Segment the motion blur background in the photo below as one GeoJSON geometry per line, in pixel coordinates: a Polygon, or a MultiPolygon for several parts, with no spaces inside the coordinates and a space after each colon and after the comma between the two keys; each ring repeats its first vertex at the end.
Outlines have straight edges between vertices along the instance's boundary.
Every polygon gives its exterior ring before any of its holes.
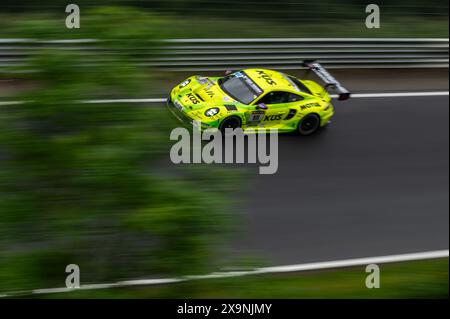
{"type": "MultiPolygon", "coordinates": [[[[339,237],[352,229],[372,228],[366,221],[374,216],[354,217],[345,210],[326,215],[335,205],[336,198],[316,195],[331,189],[312,188],[312,193],[303,193],[303,197],[320,201],[316,214],[321,221],[311,222],[306,211],[288,203],[281,190],[273,193],[270,185],[291,185],[285,196],[292,198],[289,190],[301,186],[284,183],[292,172],[255,181],[253,168],[204,165],[173,166],[168,163],[169,131],[177,125],[160,105],[113,103],[83,103],[82,100],[164,97],[171,87],[199,69],[195,65],[181,71],[176,66],[166,67],[155,62],[170,55],[171,43],[158,40],[201,38],[213,39],[230,38],[448,38],[448,2],[444,0],[412,0],[376,1],[381,10],[381,29],[367,29],[365,23],[367,1],[235,0],[103,1],[75,0],[81,11],[81,28],[68,30],[65,25],[67,1],[17,1],[1,0],[0,9],[0,295],[12,292],[64,286],[66,264],[80,265],[82,284],[111,282],[139,278],[156,278],[208,273],[219,270],[247,269],[258,266],[379,255],[388,252],[385,247],[396,247],[396,253],[448,248],[448,174],[448,100],[431,101],[444,106],[430,116],[431,121],[437,120],[441,131],[430,129],[423,145],[435,145],[432,149],[419,150],[411,132],[420,116],[414,113],[411,125],[404,125],[398,144],[425,155],[420,160],[435,170],[425,175],[430,179],[413,189],[395,183],[404,193],[405,202],[389,202],[391,194],[378,193],[378,201],[396,208],[378,219],[380,229],[395,222],[411,228],[392,227],[386,235],[374,228],[365,246],[349,247],[356,239],[339,237]],[[432,205],[417,213],[405,203],[421,196],[420,187],[428,187],[433,194],[415,206],[432,205]],[[426,225],[425,210],[429,211],[430,226],[423,235],[430,239],[422,244],[413,240],[418,227],[426,225]],[[321,239],[316,242],[309,237],[295,237],[311,227],[321,239]],[[330,219],[330,230],[343,227],[334,239],[322,225],[330,219]],[[289,225],[304,223],[305,229],[284,229],[277,218],[289,225]],[[280,226],[275,235],[268,230],[267,225],[280,226]],[[267,204],[261,204],[260,197],[269,197],[267,204]],[[304,216],[299,220],[285,215],[304,216]],[[386,240],[379,242],[375,232],[386,240]],[[265,220],[263,227],[255,220],[265,220]],[[8,101],[29,101],[25,103],[12,103],[8,101]]],[[[363,286],[365,275],[363,268],[313,274],[263,277],[187,283],[165,287],[68,293],[57,297],[345,297],[448,297],[448,259],[386,266],[385,279],[389,288],[371,292],[363,286]]],[[[425,67],[410,70],[335,70],[352,89],[363,92],[374,90],[448,90],[448,68],[425,67]]],[[[297,158],[313,151],[312,160],[303,165],[324,165],[322,153],[331,148],[329,143],[321,150],[317,140],[299,143],[288,137],[283,149],[298,149],[299,155],[281,154],[284,158],[297,158]]],[[[399,146],[384,144],[391,136],[374,140],[379,129],[378,120],[394,129],[397,125],[370,113],[375,119],[368,139],[350,147],[357,156],[381,146],[397,150],[399,146]]],[[[354,132],[342,131],[331,144],[347,153],[354,132]]],[[[367,188],[356,211],[361,216],[374,200],[367,188]]],[[[361,180],[347,181],[345,175],[334,181],[337,188],[353,183],[360,185],[361,180]]],[[[369,179],[372,166],[353,173],[369,179]]],[[[407,158],[389,158],[393,168],[407,158]]],[[[207,74],[217,74],[219,68],[202,67],[207,74]]],[[[443,61],[448,65],[448,41],[443,61]]],[[[359,127],[359,134],[364,135],[370,129],[359,127]]],[[[362,161],[378,156],[369,152],[362,161]]],[[[339,197],[353,201],[348,192],[339,197]]],[[[287,167],[286,160],[280,162],[281,168],[287,167]]]]}
{"type": "MultiPolygon", "coordinates": [[[[150,21],[145,25],[141,25],[139,30],[148,25],[147,31],[165,37],[253,37],[309,37],[350,36],[373,37],[381,36],[434,37],[446,37],[448,28],[448,2],[443,0],[424,1],[418,0],[376,1],[381,9],[383,27],[369,32],[361,22],[366,17],[365,8],[370,2],[360,0],[348,1],[300,1],[290,0],[274,1],[226,0],[210,1],[206,0],[130,1],[125,0],[103,1],[101,5],[89,0],[81,0],[76,2],[83,10],[83,16],[95,8],[111,6],[127,6],[141,12],[137,16],[147,15],[150,21]]],[[[12,21],[23,18],[30,20],[35,16],[44,22],[44,17],[60,18],[55,23],[60,26],[60,19],[65,17],[64,10],[68,2],[60,0],[50,1],[14,1],[4,0],[1,4],[2,16],[1,20],[2,33],[8,33],[8,26],[12,21]]],[[[120,32],[116,29],[130,29],[134,22],[130,15],[124,14],[128,17],[115,26],[116,30],[111,32],[120,32]]],[[[77,36],[73,32],[69,35],[66,30],[56,27],[52,35],[77,36]]],[[[39,30],[23,30],[32,33],[39,30]]]]}

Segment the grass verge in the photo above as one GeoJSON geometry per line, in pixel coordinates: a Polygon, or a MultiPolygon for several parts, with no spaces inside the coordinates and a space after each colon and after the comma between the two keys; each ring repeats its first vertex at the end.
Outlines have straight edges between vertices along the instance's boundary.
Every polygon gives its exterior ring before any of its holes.
{"type": "Polygon", "coordinates": [[[101,290],[83,290],[67,293],[43,295],[39,297],[50,298],[228,298],[353,298],[448,298],[448,258],[387,264],[380,264],[380,289],[369,289],[365,287],[366,274],[364,266],[341,269],[333,269],[320,271],[264,275],[259,275],[209,280],[201,280],[168,285],[118,288],[101,290]]]}

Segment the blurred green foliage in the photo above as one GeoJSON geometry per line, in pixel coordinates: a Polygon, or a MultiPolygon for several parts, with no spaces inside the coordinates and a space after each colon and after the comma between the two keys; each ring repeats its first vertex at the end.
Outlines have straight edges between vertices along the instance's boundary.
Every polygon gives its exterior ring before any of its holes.
{"type": "Polygon", "coordinates": [[[58,15],[51,11],[45,11],[37,13],[33,12],[15,15],[11,14],[8,20],[9,15],[5,15],[3,31],[5,35],[10,34],[16,37],[53,40],[60,39],[62,37],[71,39],[75,38],[90,39],[100,39],[106,44],[110,44],[121,45],[131,50],[141,47],[142,41],[153,40],[161,38],[170,37],[171,30],[168,28],[170,21],[161,16],[151,12],[138,10],[131,7],[97,7],[80,10],[81,21],[80,28],[67,29],[65,25],[65,20],[68,13],[65,12],[63,7],[58,15]],[[120,42],[111,42],[115,40],[120,40],[120,42]]]}
{"type": "MultiPolygon", "coordinates": [[[[216,249],[229,222],[224,209],[235,176],[214,169],[220,176],[220,186],[210,187],[213,176],[208,167],[179,168],[175,171],[168,164],[170,143],[169,138],[170,129],[177,125],[162,107],[121,103],[85,103],[81,100],[134,96],[141,90],[151,91],[151,87],[142,87],[141,83],[152,83],[151,77],[129,64],[125,55],[99,64],[89,64],[97,53],[75,54],[65,51],[45,50],[38,53],[30,62],[34,72],[27,75],[34,84],[32,89],[14,97],[29,103],[0,107],[0,294],[5,291],[64,286],[66,264],[79,264],[82,284],[127,279],[146,276],[167,276],[203,273],[215,269],[220,251],[216,249]]],[[[115,45],[121,45],[131,54],[139,43],[135,39],[158,35],[143,32],[140,19],[131,20],[120,9],[101,9],[90,14],[82,35],[106,40],[114,39],[115,45]],[[128,28],[118,31],[112,26],[126,24],[128,28]]],[[[23,30],[30,30],[36,39],[47,38],[52,31],[51,25],[33,30],[26,24],[23,30]]]]}
{"type": "MultiPolygon", "coordinates": [[[[308,15],[314,15],[315,19],[319,19],[339,15],[347,17],[356,17],[359,11],[370,3],[365,0],[323,0],[319,1],[305,0],[217,0],[213,1],[209,0],[104,0],[100,2],[89,0],[77,0],[76,4],[83,8],[89,8],[102,6],[123,5],[152,10],[163,13],[192,14],[208,15],[212,13],[217,16],[230,17],[238,16],[275,19],[280,19],[300,16],[308,18],[308,15]]],[[[447,14],[442,8],[448,7],[448,2],[444,0],[380,0],[375,2],[388,13],[416,15],[426,15],[432,13],[447,14]]],[[[71,2],[63,0],[24,0],[18,1],[2,0],[2,10],[11,12],[26,11],[59,11],[71,2]]]]}
{"type": "Polygon", "coordinates": [[[205,0],[113,0],[98,2],[90,0],[82,0],[75,2],[80,6],[81,18],[81,29],[65,29],[64,22],[66,17],[65,6],[69,3],[59,0],[50,1],[28,0],[18,2],[7,0],[0,6],[0,21],[1,37],[32,37],[44,27],[46,36],[52,38],[69,38],[93,35],[91,22],[102,15],[91,15],[92,11],[106,15],[110,9],[104,5],[125,5],[138,8],[134,10],[115,6],[114,14],[119,20],[109,20],[111,25],[101,23],[101,28],[107,27],[106,37],[120,36],[132,27],[138,27],[139,34],[149,39],[174,37],[178,38],[207,37],[225,38],[230,37],[406,37],[448,37],[448,0],[415,0],[377,1],[381,14],[381,29],[367,29],[365,24],[367,0],[333,0],[315,1],[293,0],[219,0],[215,1],[205,0]],[[16,21],[28,21],[21,29],[17,28],[16,21]],[[87,28],[87,34],[83,28],[87,28]]]}

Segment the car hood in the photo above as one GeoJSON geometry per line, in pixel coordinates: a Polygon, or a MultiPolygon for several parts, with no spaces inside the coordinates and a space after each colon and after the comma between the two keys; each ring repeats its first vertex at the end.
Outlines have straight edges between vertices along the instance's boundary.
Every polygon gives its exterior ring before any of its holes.
{"type": "Polygon", "coordinates": [[[229,102],[237,102],[222,91],[217,83],[218,78],[213,78],[198,76],[193,76],[184,81],[174,89],[172,93],[177,100],[184,106],[188,106],[192,110],[202,108],[208,106],[219,106],[229,102]]]}

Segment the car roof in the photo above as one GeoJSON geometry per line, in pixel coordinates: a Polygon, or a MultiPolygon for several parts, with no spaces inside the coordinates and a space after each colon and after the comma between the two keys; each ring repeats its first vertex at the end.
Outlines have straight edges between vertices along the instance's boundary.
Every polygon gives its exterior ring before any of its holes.
{"type": "Polygon", "coordinates": [[[280,72],[272,70],[259,68],[257,69],[246,69],[242,70],[265,92],[270,91],[279,91],[277,90],[286,91],[290,91],[295,90],[295,88],[290,81],[286,78],[284,74],[280,72]]]}

